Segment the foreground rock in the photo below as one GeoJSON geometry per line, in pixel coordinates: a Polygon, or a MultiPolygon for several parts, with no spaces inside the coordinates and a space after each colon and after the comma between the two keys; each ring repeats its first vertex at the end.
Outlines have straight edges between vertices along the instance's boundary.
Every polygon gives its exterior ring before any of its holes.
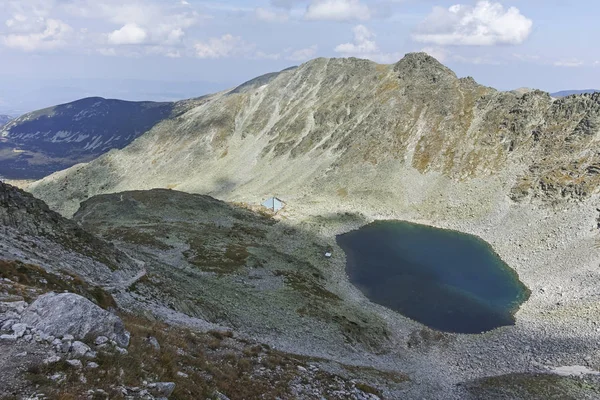
{"type": "Polygon", "coordinates": [[[22,316],[21,321],[31,327],[50,335],[57,337],[63,337],[70,334],[76,339],[83,339],[87,337],[104,336],[114,341],[121,347],[126,347],[129,343],[129,332],[126,331],[122,322],[118,317],[104,310],[85,298],[71,293],[58,294],[54,293],[48,293],[40,297],[26,309],[22,316]]]}

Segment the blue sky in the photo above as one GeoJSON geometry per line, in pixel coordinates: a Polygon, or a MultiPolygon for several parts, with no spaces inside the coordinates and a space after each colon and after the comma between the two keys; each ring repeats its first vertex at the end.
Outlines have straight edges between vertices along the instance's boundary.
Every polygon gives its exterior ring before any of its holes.
{"type": "Polygon", "coordinates": [[[599,24],[600,2],[579,0],[488,0],[249,0],[245,1],[163,0],[0,0],[0,111],[19,112],[88,95],[140,99],[166,100],[194,96],[235,85],[258,75],[296,65],[316,57],[362,57],[385,63],[396,62],[407,52],[427,51],[462,76],[473,76],[478,82],[504,90],[532,86],[545,90],[600,88],[599,24]]]}

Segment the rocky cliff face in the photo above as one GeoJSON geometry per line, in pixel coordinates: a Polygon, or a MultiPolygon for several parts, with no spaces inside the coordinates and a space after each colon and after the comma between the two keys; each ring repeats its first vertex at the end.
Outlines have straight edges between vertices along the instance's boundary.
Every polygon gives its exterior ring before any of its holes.
{"type": "Polygon", "coordinates": [[[420,174],[420,182],[435,187],[493,177],[497,181],[495,191],[518,201],[560,201],[585,198],[597,191],[599,183],[597,144],[600,113],[600,94],[584,95],[555,100],[541,90],[524,93],[502,92],[479,85],[472,78],[461,78],[426,54],[410,54],[394,65],[382,65],[359,59],[317,59],[238,90],[205,98],[184,114],[163,121],[123,150],[110,152],[85,166],[78,166],[34,184],[32,191],[67,216],[75,212],[80,201],[93,195],[123,190],[167,187],[210,194],[222,198],[248,201],[273,193],[284,193],[289,197],[332,198],[338,200],[338,193],[348,200],[359,199],[365,193],[374,198],[398,196],[398,191],[411,191],[402,176],[420,174]]]}
{"type": "Polygon", "coordinates": [[[38,179],[58,170],[67,168],[77,163],[89,161],[114,148],[122,148],[160,121],[170,116],[175,106],[173,103],[133,102],[95,98],[87,98],[73,102],[26,114],[9,122],[0,130],[0,176],[11,179],[38,179]]]}

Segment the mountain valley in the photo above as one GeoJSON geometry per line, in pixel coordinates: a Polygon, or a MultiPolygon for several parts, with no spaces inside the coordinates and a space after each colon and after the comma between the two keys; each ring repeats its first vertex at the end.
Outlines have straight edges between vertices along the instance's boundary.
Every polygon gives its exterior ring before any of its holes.
{"type": "MultiPolygon", "coordinates": [[[[102,126],[111,114],[85,115],[80,127],[69,107],[64,111],[65,141],[51,141],[58,133],[44,135],[32,114],[11,122],[2,131],[10,146],[29,146],[34,161],[47,156],[65,168],[27,186],[28,193],[0,182],[0,261],[37,266],[47,282],[57,275],[81,279],[80,287],[51,287],[55,291],[72,291],[120,316],[133,337],[128,362],[150,364],[147,338],[157,336],[170,353],[159,353],[167,367],[119,378],[106,363],[101,366],[115,387],[145,387],[143,382],[175,382],[172,398],[255,398],[232,387],[231,382],[259,380],[265,398],[440,399],[598,399],[600,391],[599,274],[600,124],[600,94],[584,94],[557,99],[542,91],[501,92],[460,77],[425,53],[411,53],[392,66],[356,59],[316,59],[291,69],[260,77],[231,90],[177,103],[141,105],[140,123],[121,125],[131,111],[99,133],[102,144],[83,151],[74,139],[88,126],[102,126]],[[379,220],[400,220],[472,234],[486,241],[531,292],[515,314],[515,324],[476,334],[440,333],[371,301],[347,279],[345,254],[335,237],[379,220]],[[271,195],[284,200],[285,208],[276,213],[260,206],[271,195]],[[195,393],[179,371],[194,378],[203,389],[195,393]],[[196,345],[207,355],[208,364],[197,365],[196,345]],[[110,293],[110,307],[97,300],[110,293]],[[120,135],[118,145],[103,139],[120,135]],[[189,339],[183,344],[174,339],[175,334],[189,339]],[[45,147],[35,148],[41,136],[45,147]],[[225,369],[236,378],[225,378],[225,369]]],[[[49,394],[69,388],[79,394],[88,389],[70,369],[65,383],[48,384],[49,394]]],[[[15,290],[12,272],[1,282],[15,290]]],[[[34,299],[18,294],[31,308],[34,299]]],[[[20,165],[8,156],[5,165],[20,165]]],[[[0,341],[2,351],[13,345],[0,341]]],[[[41,368],[44,376],[58,373],[41,368]]],[[[32,392],[35,385],[23,383],[32,392]]]]}

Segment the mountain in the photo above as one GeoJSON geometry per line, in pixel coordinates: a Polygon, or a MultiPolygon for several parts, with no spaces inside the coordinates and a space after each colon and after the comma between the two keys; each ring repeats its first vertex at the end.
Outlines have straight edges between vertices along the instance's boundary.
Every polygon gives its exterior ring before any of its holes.
{"type": "Polygon", "coordinates": [[[109,243],[95,237],[70,220],[49,209],[47,205],[30,194],[9,185],[0,182],[0,259],[9,260],[16,259],[39,265],[50,271],[74,274],[96,285],[117,286],[137,274],[141,269],[138,263],[109,243]]]}
{"type": "Polygon", "coordinates": [[[12,116],[7,115],[0,115],[0,128],[5,125],[14,118],[10,117],[12,116]]]}
{"type": "Polygon", "coordinates": [[[471,78],[459,78],[450,70],[425,53],[415,53],[390,66],[359,59],[317,59],[231,91],[208,96],[180,116],[165,119],[124,149],[108,153],[89,163],[60,172],[33,185],[31,190],[65,215],[73,215],[81,201],[97,194],[136,189],[171,188],[189,192],[209,194],[221,199],[255,202],[269,195],[280,194],[305,203],[311,198],[364,203],[393,202],[409,207],[411,196],[447,196],[445,189],[452,181],[467,187],[480,181],[492,186],[480,192],[486,204],[500,194],[517,201],[559,201],[589,197],[600,186],[600,154],[591,151],[598,142],[596,132],[600,122],[600,94],[589,94],[556,100],[541,90],[523,93],[503,92],[479,85],[471,78]]]}
{"type": "Polygon", "coordinates": [[[558,98],[565,97],[573,95],[587,94],[591,94],[595,93],[600,92],[600,90],[592,89],[589,89],[585,90],[568,90],[556,92],[551,94],[552,97],[558,98]]]}
{"type": "Polygon", "coordinates": [[[171,116],[175,108],[174,103],[130,102],[97,98],[87,98],[78,101],[49,108],[26,114],[7,123],[0,131],[0,176],[10,179],[39,179],[51,173],[82,162],[87,162],[112,149],[124,147],[161,120],[171,116]]]}
{"type": "Polygon", "coordinates": [[[211,82],[190,80],[180,81],[171,81],[136,79],[99,79],[87,77],[83,78],[72,77],[68,78],[54,77],[50,79],[28,77],[27,79],[11,75],[9,76],[0,76],[0,86],[2,90],[0,97],[0,114],[15,115],[21,115],[35,110],[44,109],[50,106],[67,103],[92,96],[133,101],[173,102],[223,90],[233,86],[234,82],[211,82]]]}
{"type": "MultiPolygon", "coordinates": [[[[194,392],[193,386],[228,381],[217,390],[232,399],[261,397],[241,392],[267,375],[273,383],[285,378],[286,388],[264,385],[263,397],[310,398],[544,399],[556,394],[560,398],[597,398],[600,389],[597,321],[600,317],[598,268],[600,179],[600,94],[586,94],[559,99],[537,90],[502,92],[478,84],[471,78],[460,78],[426,53],[414,53],[389,66],[358,59],[315,59],[296,68],[259,77],[234,89],[176,105],[177,110],[127,146],[52,175],[27,188],[92,237],[130,256],[146,273],[115,287],[113,297],[122,310],[135,313],[132,340],[148,344],[121,362],[113,359],[98,376],[130,378],[128,385],[139,390],[147,376],[165,376],[188,390],[176,398],[220,397],[216,393],[194,392]],[[461,335],[434,331],[389,309],[373,303],[347,278],[347,255],[337,244],[335,237],[377,220],[402,220],[468,233],[483,238],[532,293],[515,314],[515,324],[480,334],[461,335]],[[348,372],[376,378],[354,384],[377,397],[342,390],[329,394],[304,388],[325,371],[333,372],[332,385],[348,378],[348,372]],[[168,352],[152,358],[151,337],[162,339],[166,330],[177,336],[168,352]],[[259,205],[271,195],[285,201],[285,208],[275,215],[259,205]],[[214,330],[216,325],[230,330],[214,332],[202,351],[192,347],[207,340],[196,336],[196,330],[214,330]],[[296,363],[262,354],[262,347],[295,354],[296,363]],[[161,330],[142,330],[150,320],[168,325],[161,330]],[[219,354],[226,359],[220,370],[209,363],[219,354]],[[245,374],[237,370],[240,353],[245,356],[245,374]],[[244,346],[244,340],[266,346],[244,346]],[[186,335],[172,326],[191,329],[186,335]]],[[[14,227],[31,212],[23,210],[6,219],[14,227]]],[[[401,295],[424,296],[410,286],[401,295]]],[[[82,382],[80,377],[71,376],[68,382],[82,382]]]]}

